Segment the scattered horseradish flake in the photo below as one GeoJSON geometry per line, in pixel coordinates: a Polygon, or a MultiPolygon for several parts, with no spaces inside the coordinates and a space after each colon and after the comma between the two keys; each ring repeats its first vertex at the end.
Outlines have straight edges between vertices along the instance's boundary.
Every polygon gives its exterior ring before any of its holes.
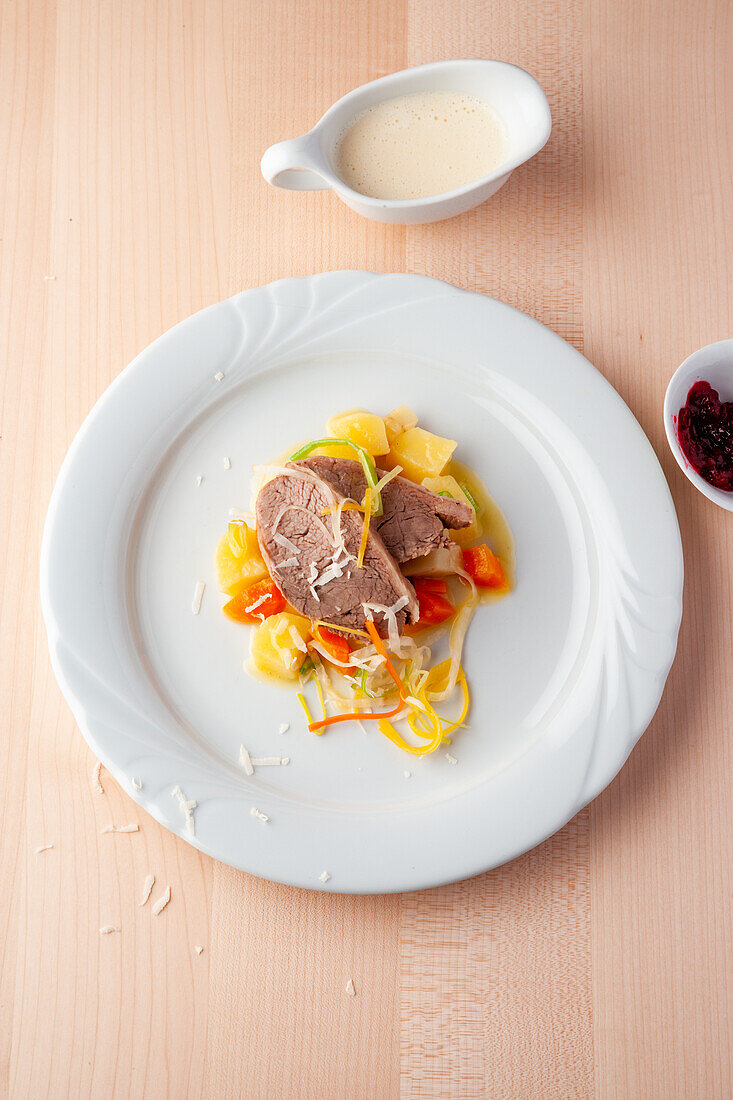
{"type": "Polygon", "coordinates": [[[142,897],[137,906],[141,907],[145,906],[150,897],[154,885],[156,880],[154,874],[149,874],[146,878],[143,887],[142,897]]]}
{"type": "Polygon", "coordinates": [[[153,915],[156,916],[160,914],[167,906],[171,899],[171,888],[168,884],[164,892],[161,896],[154,904],[152,910],[153,915]]]}
{"type": "Polygon", "coordinates": [[[187,830],[191,836],[195,836],[195,824],[193,812],[198,805],[196,800],[187,800],[179,784],[172,790],[171,795],[178,800],[180,808],[184,816],[187,830]]]}
{"type": "Polygon", "coordinates": [[[198,615],[201,609],[202,601],[206,586],[205,582],[198,580],[196,584],[192,601],[192,612],[194,615],[198,615]]]}

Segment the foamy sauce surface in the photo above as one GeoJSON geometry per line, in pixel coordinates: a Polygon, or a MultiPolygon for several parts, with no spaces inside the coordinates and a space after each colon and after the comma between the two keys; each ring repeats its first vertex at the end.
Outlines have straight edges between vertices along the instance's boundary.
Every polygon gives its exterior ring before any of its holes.
{"type": "Polygon", "coordinates": [[[481,99],[464,93],[437,91],[411,94],[387,100],[370,107],[353,121],[341,136],[336,152],[336,170],[346,184],[359,193],[377,198],[402,200],[434,195],[449,191],[487,175],[500,165],[506,155],[506,138],[503,123],[494,110],[481,99]]]}

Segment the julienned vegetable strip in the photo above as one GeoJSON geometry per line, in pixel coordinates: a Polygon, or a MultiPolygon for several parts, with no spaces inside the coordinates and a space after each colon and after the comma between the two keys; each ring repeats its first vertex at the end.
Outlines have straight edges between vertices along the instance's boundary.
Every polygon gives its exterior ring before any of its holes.
{"type": "Polygon", "coordinates": [[[383,513],[381,493],[377,488],[379,481],[374,460],[365,449],[350,441],[342,438],[327,437],[312,441],[306,444],[290,456],[289,461],[295,461],[305,458],[316,448],[336,445],[349,447],[355,452],[362,467],[368,486],[372,491],[372,515],[380,517],[383,513]]]}
{"type": "Polygon", "coordinates": [[[371,502],[371,491],[368,487],[365,491],[364,506],[364,518],[361,539],[356,561],[356,566],[360,569],[363,567],[364,557],[366,551],[370,528],[371,502]]]}
{"type": "Polygon", "coordinates": [[[317,722],[310,722],[308,727],[311,732],[317,732],[325,727],[339,722],[353,720],[381,720],[396,716],[403,708],[405,704],[405,690],[403,682],[394,667],[373,622],[367,620],[366,627],[378,653],[384,658],[387,671],[396,684],[399,695],[399,702],[393,710],[374,713],[356,711],[327,717],[317,722]]]}

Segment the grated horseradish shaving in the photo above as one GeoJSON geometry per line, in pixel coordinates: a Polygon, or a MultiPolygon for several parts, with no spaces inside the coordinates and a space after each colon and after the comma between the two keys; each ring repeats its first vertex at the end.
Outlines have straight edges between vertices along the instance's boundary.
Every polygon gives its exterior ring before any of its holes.
{"type": "Polygon", "coordinates": [[[172,790],[171,795],[178,800],[181,810],[184,815],[187,830],[191,836],[195,836],[195,824],[193,812],[198,805],[196,800],[187,800],[179,784],[172,790]]]}
{"type": "Polygon", "coordinates": [[[262,766],[278,766],[290,764],[290,757],[280,757],[270,756],[272,757],[252,758],[251,762],[255,767],[262,766]]]}
{"type": "Polygon", "coordinates": [[[35,849],[35,854],[38,854],[53,848],[55,846],[51,843],[42,845],[35,849]]]}
{"type": "Polygon", "coordinates": [[[101,761],[97,761],[93,770],[93,779],[94,787],[97,793],[104,794],[104,789],[101,780],[101,773],[102,765],[101,761]]]}
{"type": "Polygon", "coordinates": [[[349,979],[346,986],[346,991],[349,996],[355,996],[356,992],[354,984],[352,979],[349,979]]]}
{"type": "Polygon", "coordinates": [[[290,728],[290,723],[282,723],[278,729],[278,734],[282,735],[288,732],[290,728]]]}
{"type": "Polygon", "coordinates": [[[195,951],[198,955],[202,954],[204,950],[203,946],[199,945],[194,945],[194,949],[195,951]]]}
{"type": "Polygon", "coordinates": [[[113,833],[123,833],[127,834],[139,832],[139,824],[135,823],[120,825],[110,823],[110,824],[101,830],[102,834],[113,833]]]}
{"type": "Polygon", "coordinates": [[[297,546],[289,539],[285,536],[279,533],[275,533],[273,537],[273,541],[288,551],[297,558],[300,552],[297,546]]]}
{"type": "Polygon", "coordinates": [[[223,461],[223,465],[225,470],[227,470],[231,469],[231,461],[229,457],[228,456],[224,456],[223,461]]]}
{"type": "Polygon", "coordinates": [[[269,822],[269,817],[264,813],[257,808],[253,806],[250,811],[252,816],[254,816],[260,820],[264,822],[269,822]]]}
{"type": "Polygon", "coordinates": [[[105,935],[113,933],[117,933],[121,931],[120,926],[109,925],[105,925],[99,928],[99,935],[105,935]]]}
{"type": "Polygon", "coordinates": [[[192,612],[194,615],[198,615],[200,611],[203,597],[206,586],[205,582],[200,580],[196,582],[192,604],[192,612]]]}
{"type": "Polygon", "coordinates": [[[254,769],[252,760],[248,751],[242,743],[239,750],[239,761],[247,775],[250,776],[254,774],[254,769]]]}
{"type": "Polygon", "coordinates": [[[328,871],[324,870],[319,876],[319,880],[323,883],[327,883],[332,877],[328,871]]]}
{"type": "Polygon", "coordinates": [[[131,781],[134,789],[138,791],[142,790],[143,785],[141,780],[137,777],[133,776],[131,781]]]}
{"type": "Polygon", "coordinates": [[[203,475],[197,475],[197,476],[195,480],[195,485],[196,487],[200,487],[203,481],[203,475]]]}
{"type": "Polygon", "coordinates": [[[444,755],[449,764],[454,765],[458,763],[458,759],[449,752],[446,752],[444,755]]]}
{"type": "Polygon", "coordinates": [[[216,382],[220,382],[224,379],[224,375],[223,372],[219,371],[215,373],[213,377],[216,382]]]}
{"type": "Polygon", "coordinates": [[[171,889],[170,885],[167,885],[166,889],[159,899],[154,904],[152,910],[153,915],[156,916],[162,912],[171,900],[171,889]]]}
{"type": "Polygon", "coordinates": [[[156,880],[154,874],[149,874],[146,878],[143,887],[142,897],[138,904],[138,908],[145,906],[150,897],[154,885],[156,880]]]}

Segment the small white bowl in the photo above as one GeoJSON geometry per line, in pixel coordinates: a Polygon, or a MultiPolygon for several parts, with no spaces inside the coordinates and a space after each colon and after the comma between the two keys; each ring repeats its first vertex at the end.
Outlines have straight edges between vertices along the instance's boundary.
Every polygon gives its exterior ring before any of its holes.
{"type": "Polygon", "coordinates": [[[698,381],[707,381],[719,393],[721,401],[733,401],[733,339],[726,339],[706,346],[693,353],[676,370],[667,387],[664,404],[664,422],[669,445],[678,464],[691,483],[707,498],[726,510],[733,512],[733,493],[713,487],[694,470],[683,453],[679,442],[677,430],[677,414],[686,403],[690,388],[698,381]]]}
{"type": "Polygon", "coordinates": [[[299,190],[331,189],[351,208],[365,217],[392,224],[416,224],[432,222],[454,216],[479,205],[502,186],[515,168],[532,157],[546,144],[551,132],[550,110],[544,91],[534,78],[517,66],[494,60],[453,60],[432,63],[408,69],[386,76],[355,89],[336,102],[307,134],[274,145],[267,149],[261,161],[262,173],[267,182],[277,187],[299,190]],[[459,188],[436,195],[407,200],[384,200],[360,194],[344,183],[335,170],[335,154],[339,138],[354,118],[373,105],[399,95],[434,91],[452,91],[473,95],[486,101],[503,120],[507,138],[507,157],[493,172],[459,188]]]}

